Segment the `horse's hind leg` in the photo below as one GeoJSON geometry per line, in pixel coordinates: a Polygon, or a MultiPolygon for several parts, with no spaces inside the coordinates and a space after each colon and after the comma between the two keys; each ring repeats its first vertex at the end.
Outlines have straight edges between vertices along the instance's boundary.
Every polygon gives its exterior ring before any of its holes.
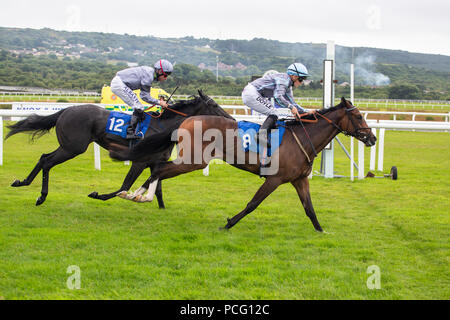
{"type": "Polygon", "coordinates": [[[42,168],[43,173],[41,195],[37,200],[36,203],[37,206],[42,204],[45,201],[48,194],[49,172],[51,168],[72,158],[80,153],[75,154],[67,151],[59,147],[58,149],[43,159],[42,168]]]}
{"type": "Polygon", "coordinates": [[[165,205],[163,200],[162,191],[162,184],[161,180],[159,180],[157,186],[155,193],[155,194],[157,198],[159,209],[165,209],[165,205]]]}
{"type": "Polygon", "coordinates": [[[258,190],[252,199],[247,205],[245,209],[238,214],[233,217],[234,218],[229,219],[225,229],[229,229],[232,227],[248,214],[255,210],[263,200],[275,190],[281,183],[280,179],[275,177],[268,177],[263,184],[258,190]]]}
{"type": "Polygon", "coordinates": [[[37,175],[42,169],[42,166],[46,158],[50,156],[56,152],[55,150],[54,152],[47,154],[43,154],[40,158],[38,162],[27,178],[22,181],[18,180],[16,180],[10,185],[13,187],[17,187],[26,186],[30,185],[37,175]]]}
{"type": "Polygon", "coordinates": [[[105,201],[117,196],[117,194],[122,192],[124,191],[128,191],[136,180],[141,174],[143,170],[147,167],[147,164],[142,162],[133,162],[131,167],[120,189],[111,193],[98,195],[98,192],[93,192],[90,194],[88,196],[94,199],[102,200],[105,201]]]}
{"type": "Polygon", "coordinates": [[[309,189],[309,182],[307,177],[303,177],[296,180],[292,181],[292,183],[296,190],[298,194],[304,208],[306,214],[310,219],[315,229],[320,232],[324,232],[323,231],[319,223],[314,210],[311,199],[309,189]]]}

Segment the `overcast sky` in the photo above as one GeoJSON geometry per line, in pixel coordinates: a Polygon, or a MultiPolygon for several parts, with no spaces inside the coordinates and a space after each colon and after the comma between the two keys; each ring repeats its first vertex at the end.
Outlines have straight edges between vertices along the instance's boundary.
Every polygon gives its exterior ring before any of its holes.
{"type": "Polygon", "coordinates": [[[214,39],[252,39],[256,37],[289,42],[305,42],[324,43],[328,40],[333,40],[339,45],[397,49],[416,52],[450,55],[450,0],[375,0],[371,1],[343,0],[336,1],[322,0],[298,0],[266,1],[228,0],[224,1],[202,0],[143,0],[108,1],[98,0],[16,0],[2,2],[0,13],[0,26],[7,27],[50,28],[59,30],[104,32],[121,34],[150,35],[158,37],[177,37],[190,36],[214,39]]]}

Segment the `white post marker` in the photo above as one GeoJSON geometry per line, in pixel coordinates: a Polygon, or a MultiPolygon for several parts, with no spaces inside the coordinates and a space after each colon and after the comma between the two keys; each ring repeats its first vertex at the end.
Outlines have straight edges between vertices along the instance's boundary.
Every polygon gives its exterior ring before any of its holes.
{"type": "Polygon", "coordinates": [[[354,164],[354,138],[352,137],[350,137],[350,177],[351,181],[354,181],[354,167],[353,162],[354,164]]]}
{"type": "Polygon", "coordinates": [[[364,179],[364,143],[360,141],[358,141],[358,179],[364,179]]]}
{"type": "Polygon", "coordinates": [[[350,67],[350,99],[353,104],[355,104],[354,99],[354,64],[351,64],[350,67]]]}
{"type": "MultiPolygon", "coordinates": [[[[375,145],[370,148],[370,170],[375,170],[376,151],[376,145],[375,145]]],[[[372,132],[375,136],[376,138],[376,128],[371,128],[372,132]]]]}
{"type": "Polygon", "coordinates": [[[94,143],[94,151],[95,165],[95,169],[97,170],[101,170],[101,166],[100,151],[100,146],[96,143],[94,143]]]}
{"type": "Polygon", "coordinates": [[[385,128],[380,128],[379,132],[378,143],[378,169],[379,171],[383,171],[383,167],[384,151],[384,142],[385,132],[385,128]]]}
{"type": "Polygon", "coordinates": [[[0,166],[4,165],[3,164],[3,117],[0,117],[0,166]]]}
{"type": "MultiPolygon", "coordinates": [[[[334,41],[328,41],[327,44],[326,60],[324,60],[323,79],[323,107],[328,108],[332,107],[334,103],[334,72],[335,46],[334,41]]],[[[333,140],[326,146],[322,152],[322,156],[324,175],[325,178],[334,178],[334,145],[333,140]]]]}

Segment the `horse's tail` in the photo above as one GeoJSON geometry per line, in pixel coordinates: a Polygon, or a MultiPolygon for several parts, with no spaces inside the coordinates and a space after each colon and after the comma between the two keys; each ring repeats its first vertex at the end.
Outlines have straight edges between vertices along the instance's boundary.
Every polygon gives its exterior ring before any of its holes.
{"type": "Polygon", "coordinates": [[[7,126],[10,130],[8,134],[6,135],[5,140],[11,136],[21,132],[27,132],[32,133],[32,139],[34,140],[37,136],[38,138],[48,132],[55,126],[57,121],[60,116],[66,109],[63,109],[58,112],[48,116],[42,116],[35,114],[32,115],[23,120],[17,122],[17,123],[7,126]]]}
{"type": "Polygon", "coordinates": [[[162,132],[154,134],[146,138],[140,142],[134,147],[130,149],[121,147],[116,147],[112,145],[109,149],[111,158],[122,161],[129,160],[135,161],[141,159],[147,155],[156,153],[161,152],[171,147],[176,141],[171,141],[172,133],[177,128],[172,128],[162,132]]]}

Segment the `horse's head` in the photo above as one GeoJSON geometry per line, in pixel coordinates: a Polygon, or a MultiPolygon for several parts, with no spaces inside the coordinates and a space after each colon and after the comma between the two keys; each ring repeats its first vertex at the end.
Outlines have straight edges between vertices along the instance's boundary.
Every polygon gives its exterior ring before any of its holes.
{"type": "Polygon", "coordinates": [[[204,94],[202,90],[198,90],[199,96],[203,103],[203,106],[199,109],[199,113],[197,114],[208,115],[213,115],[220,116],[234,120],[234,118],[230,115],[223,109],[210,97],[205,94],[204,94]]]}
{"type": "Polygon", "coordinates": [[[348,101],[342,96],[340,105],[345,112],[345,116],[342,117],[338,124],[344,133],[350,135],[363,142],[367,146],[371,146],[375,145],[377,139],[368,126],[364,118],[361,114],[359,110],[349,101],[348,101]]]}

